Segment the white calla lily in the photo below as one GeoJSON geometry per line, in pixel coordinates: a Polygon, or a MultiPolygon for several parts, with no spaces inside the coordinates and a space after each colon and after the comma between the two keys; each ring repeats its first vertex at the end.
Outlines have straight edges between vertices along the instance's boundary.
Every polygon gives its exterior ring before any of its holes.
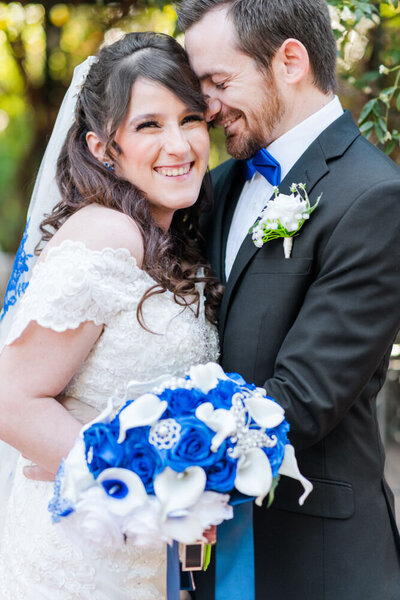
{"type": "Polygon", "coordinates": [[[278,473],[295,479],[299,481],[303,485],[304,491],[302,495],[299,499],[299,504],[303,505],[306,499],[313,489],[312,483],[303,476],[300,472],[295,455],[295,451],[293,446],[288,443],[285,448],[284,458],[280,467],[278,473]]]}
{"type": "Polygon", "coordinates": [[[284,419],[285,411],[279,404],[265,397],[245,397],[245,403],[250,415],[258,425],[264,429],[269,429],[278,426],[284,419]]]}
{"type": "Polygon", "coordinates": [[[80,435],[68,455],[65,461],[64,472],[64,477],[62,485],[62,495],[74,503],[79,499],[80,495],[95,484],[95,480],[88,467],[85,456],[85,446],[83,436],[80,435]]]}
{"type": "Polygon", "coordinates": [[[120,412],[119,416],[120,428],[118,443],[124,442],[126,435],[126,431],[132,428],[155,424],[165,411],[168,405],[167,401],[162,401],[154,394],[146,393],[135,400],[120,412]]]}
{"type": "Polygon", "coordinates": [[[126,399],[131,399],[136,398],[144,394],[152,392],[155,388],[160,387],[171,379],[171,375],[163,374],[158,377],[151,380],[144,381],[130,380],[127,385],[126,396],[125,394],[126,399]]]}
{"type": "Polygon", "coordinates": [[[162,506],[161,519],[165,520],[169,514],[178,511],[187,509],[196,503],[199,499],[205,488],[206,482],[206,473],[201,467],[193,466],[180,473],[175,471],[169,467],[166,467],[163,472],[157,475],[154,481],[154,491],[162,506]]]}
{"type": "Polygon", "coordinates": [[[208,364],[193,366],[190,368],[189,375],[192,382],[193,386],[199,389],[206,394],[212,389],[216,387],[219,380],[223,379],[224,380],[229,379],[220,365],[210,362],[208,364]]]}
{"type": "Polygon", "coordinates": [[[204,403],[196,408],[196,417],[203,422],[217,434],[212,438],[211,451],[215,453],[226,438],[235,434],[236,432],[236,421],[233,415],[229,410],[223,409],[215,409],[211,403],[204,403]]]}
{"type": "Polygon", "coordinates": [[[97,483],[103,487],[107,502],[107,506],[111,513],[121,516],[124,516],[138,507],[144,505],[147,501],[147,494],[144,486],[139,476],[135,473],[127,469],[121,468],[109,468],[101,472],[97,479],[97,483]],[[109,493],[114,491],[116,493],[109,493]]]}
{"type": "Polygon", "coordinates": [[[256,504],[261,506],[263,500],[269,492],[272,484],[272,470],[268,459],[265,453],[259,448],[252,448],[239,458],[237,466],[237,472],[235,482],[235,488],[240,492],[249,496],[256,496],[256,504]]]}

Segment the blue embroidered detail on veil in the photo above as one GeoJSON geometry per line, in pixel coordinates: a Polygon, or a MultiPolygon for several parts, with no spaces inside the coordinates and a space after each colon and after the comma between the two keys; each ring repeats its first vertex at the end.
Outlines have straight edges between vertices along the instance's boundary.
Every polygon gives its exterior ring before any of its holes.
{"type": "Polygon", "coordinates": [[[30,282],[19,282],[23,273],[29,271],[28,260],[33,257],[33,254],[27,254],[25,251],[25,244],[28,237],[28,232],[29,220],[28,220],[20,245],[15,258],[12,272],[10,277],[5,295],[4,305],[0,317],[0,323],[11,306],[15,305],[19,296],[23,295],[30,282]]]}

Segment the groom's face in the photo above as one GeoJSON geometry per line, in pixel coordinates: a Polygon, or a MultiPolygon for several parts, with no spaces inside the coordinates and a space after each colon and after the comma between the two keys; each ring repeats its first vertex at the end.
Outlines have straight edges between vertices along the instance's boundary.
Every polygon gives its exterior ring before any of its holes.
{"type": "Polygon", "coordinates": [[[202,89],[208,104],[208,120],[224,127],[228,152],[237,159],[247,158],[255,153],[260,148],[266,146],[278,137],[279,126],[285,113],[284,103],[272,71],[269,73],[261,72],[254,60],[237,49],[234,27],[223,8],[206,13],[202,20],[191,27],[186,34],[186,47],[192,67],[201,81],[202,89]]]}

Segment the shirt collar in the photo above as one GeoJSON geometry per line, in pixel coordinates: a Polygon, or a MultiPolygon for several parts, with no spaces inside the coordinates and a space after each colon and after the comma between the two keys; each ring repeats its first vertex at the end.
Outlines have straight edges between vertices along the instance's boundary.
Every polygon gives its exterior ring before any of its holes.
{"type": "Polygon", "coordinates": [[[281,164],[282,176],[282,180],[313,141],[332,123],[343,114],[343,109],[339,99],[336,94],[331,101],[322,108],[300,123],[277,139],[266,148],[281,164]]]}

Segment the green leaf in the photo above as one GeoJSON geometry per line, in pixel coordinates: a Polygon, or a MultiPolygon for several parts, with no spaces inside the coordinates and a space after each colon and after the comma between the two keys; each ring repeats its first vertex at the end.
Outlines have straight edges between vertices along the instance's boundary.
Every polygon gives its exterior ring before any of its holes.
{"type": "Polygon", "coordinates": [[[398,111],[400,111],[400,90],[397,97],[396,106],[398,111]]]}
{"type": "Polygon", "coordinates": [[[365,132],[370,132],[373,128],[374,124],[373,121],[367,121],[360,126],[360,132],[363,134],[367,133],[365,132]]]}
{"type": "Polygon", "coordinates": [[[396,86],[392,86],[381,91],[380,94],[380,99],[384,102],[386,102],[389,106],[390,101],[392,98],[397,89],[397,87],[396,86]]]}
{"type": "Polygon", "coordinates": [[[267,509],[268,507],[269,509],[273,502],[275,494],[275,491],[279,482],[280,478],[280,475],[277,475],[273,480],[269,494],[268,498],[267,509]]]}
{"type": "Polygon", "coordinates": [[[381,116],[378,120],[378,124],[380,128],[381,128],[384,133],[386,133],[388,129],[387,127],[387,123],[381,116]]]}
{"type": "Polygon", "coordinates": [[[385,149],[385,153],[389,156],[393,151],[396,145],[396,140],[394,140],[392,139],[388,144],[385,149]]]}
{"type": "Polygon", "coordinates": [[[379,103],[377,102],[376,102],[373,108],[373,112],[376,117],[380,117],[381,113],[381,108],[379,103]]]}
{"type": "Polygon", "coordinates": [[[333,29],[334,36],[336,40],[340,39],[342,37],[343,33],[341,30],[337,29],[333,29]]]}
{"type": "Polygon", "coordinates": [[[366,103],[361,111],[359,119],[359,123],[362,123],[371,112],[377,102],[377,100],[375,99],[371,99],[366,103]]]}
{"type": "Polygon", "coordinates": [[[374,125],[374,129],[377,137],[380,143],[383,143],[384,133],[378,124],[379,123],[375,123],[374,125]]]}
{"type": "Polygon", "coordinates": [[[204,550],[203,563],[203,570],[205,571],[207,570],[211,560],[211,555],[212,545],[210,544],[205,544],[204,550]]]}

